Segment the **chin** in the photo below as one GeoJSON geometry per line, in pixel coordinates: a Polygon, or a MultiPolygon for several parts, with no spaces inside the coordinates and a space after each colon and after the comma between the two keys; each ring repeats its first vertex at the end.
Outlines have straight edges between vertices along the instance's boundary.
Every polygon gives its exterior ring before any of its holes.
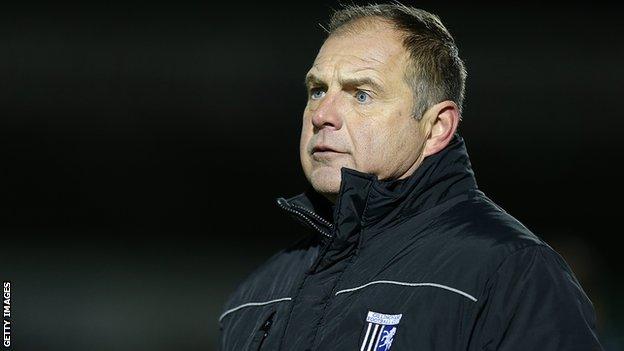
{"type": "Polygon", "coordinates": [[[329,167],[321,167],[321,168],[313,170],[309,178],[310,183],[313,187],[318,193],[326,195],[331,194],[338,194],[340,189],[341,177],[340,169],[337,169],[329,167]]]}

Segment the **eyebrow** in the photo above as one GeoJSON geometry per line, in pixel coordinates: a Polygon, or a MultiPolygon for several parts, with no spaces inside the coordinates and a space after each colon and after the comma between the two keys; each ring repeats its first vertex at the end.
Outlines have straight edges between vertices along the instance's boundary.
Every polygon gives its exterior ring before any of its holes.
{"type": "Polygon", "coordinates": [[[317,85],[322,85],[327,86],[327,84],[325,83],[318,77],[313,74],[309,74],[305,76],[304,84],[307,88],[314,84],[317,85]]]}
{"type": "MultiPolygon", "coordinates": [[[[366,85],[370,86],[375,90],[379,92],[383,92],[383,86],[371,77],[362,77],[360,78],[352,78],[348,79],[340,80],[340,84],[343,86],[353,87],[366,85]]],[[[326,87],[328,84],[318,77],[313,74],[308,74],[305,79],[304,84],[308,88],[314,84],[326,87]]]]}

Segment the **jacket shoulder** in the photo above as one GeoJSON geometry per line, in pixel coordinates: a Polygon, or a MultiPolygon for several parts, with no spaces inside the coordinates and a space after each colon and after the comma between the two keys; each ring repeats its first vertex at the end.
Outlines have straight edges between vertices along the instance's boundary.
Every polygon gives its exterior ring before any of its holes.
{"type": "Polygon", "coordinates": [[[523,260],[538,254],[549,259],[543,261],[543,265],[549,265],[550,269],[574,276],[571,269],[562,257],[542,239],[523,224],[479,191],[475,196],[454,206],[437,219],[431,229],[441,236],[439,245],[445,249],[439,251],[437,259],[441,262],[450,262],[449,267],[445,274],[454,277],[478,296],[497,272],[504,266],[515,266],[520,268],[525,264],[523,260]]]}
{"type": "Polygon", "coordinates": [[[439,228],[444,227],[446,231],[452,234],[451,242],[455,242],[475,254],[487,255],[496,254],[506,256],[522,249],[533,246],[549,247],[539,236],[535,234],[522,223],[478,190],[475,195],[453,207],[442,216],[435,225],[439,228]]]}

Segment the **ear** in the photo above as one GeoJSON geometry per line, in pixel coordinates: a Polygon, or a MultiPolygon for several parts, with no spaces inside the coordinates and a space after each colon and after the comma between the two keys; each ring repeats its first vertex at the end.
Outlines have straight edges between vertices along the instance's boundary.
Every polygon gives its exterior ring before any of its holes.
{"type": "Polygon", "coordinates": [[[454,102],[446,100],[433,106],[427,111],[423,117],[424,126],[427,137],[425,143],[422,156],[426,157],[434,154],[440,151],[446,147],[452,139],[456,131],[461,117],[458,106],[454,102]]]}

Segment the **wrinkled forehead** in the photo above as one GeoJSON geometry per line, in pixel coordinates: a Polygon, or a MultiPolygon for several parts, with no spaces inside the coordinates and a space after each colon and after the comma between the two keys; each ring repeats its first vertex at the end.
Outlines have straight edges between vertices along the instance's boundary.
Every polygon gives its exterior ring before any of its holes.
{"type": "Polygon", "coordinates": [[[324,42],[310,70],[314,74],[332,73],[331,71],[339,70],[346,73],[369,69],[383,74],[402,73],[409,56],[403,45],[403,39],[401,33],[390,27],[378,25],[356,31],[350,31],[333,34],[324,42]]]}

